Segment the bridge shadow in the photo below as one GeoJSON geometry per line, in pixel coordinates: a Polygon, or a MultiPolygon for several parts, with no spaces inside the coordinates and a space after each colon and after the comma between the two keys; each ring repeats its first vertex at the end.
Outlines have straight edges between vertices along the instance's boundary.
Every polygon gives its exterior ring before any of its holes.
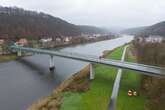
{"type": "Polygon", "coordinates": [[[54,71],[50,71],[49,69],[49,65],[48,67],[43,65],[39,65],[31,60],[23,58],[17,58],[16,61],[23,65],[24,65],[30,69],[31,70],[36,72],[32,72],[34,73],[38,73],[36,74],[40,76],[41,77],[37,77],[40,79],[47,82],[47,83],[51,83],[52,85],[52,83],[56,85],[57,84],[58,84],[63,80],[64,80],[63,76],[62,76],[59,74],[57,74],[56,69],[54,71]]]}
{"type": "Polygon", "coordinates": [[[55,69],[51,71],[49,70],[49,66],[46,66],[40,65],[31,61],[32,60],[21,58],[17,58],[16,61],[23,65],[24,65],[29,68],[31,69],[29,70],[32,70],[39,74],[40,75],[51,75],[53,77],[57,77],[56,70],[57,69],[55,69]]]}
{"type": "MultiPolygon", "coordinates": [[[[31,79],[32,81],[32,83],[34,83],[40,87],[37,88],[41,89],[45,88],[46,90],[43,91],[47,91],[47,90],[47,88],[49,92],[56,88],[64,79],[64,77],[60,74],[57,73],[56,70],[52,71],[49,71],[49,67],[48,69],[46,64],[43,64],[39,65],[37,64],[41,61],[33,61],[33,59],[29,58],[25,57],[27,58],[17,58],[15,61],[19,63],[19,65],[23,65],[20,67],[23,67],[23,71],[25,68],[25,73],[28,79],[31,79]]],[[[30,85],[31,83],[31,82],[29,83],[30,85]]]]}
{"type": "Polygon", "coordinates": [[[27,60],[28,59],[21,58],[17,58],[16,61],[26,66],[32,70],[36,71],[39,75],[42,75],[47,74],[45,70],[45,67],[43,67],[40,65],[38,65],[32,62],[27,60]]]}

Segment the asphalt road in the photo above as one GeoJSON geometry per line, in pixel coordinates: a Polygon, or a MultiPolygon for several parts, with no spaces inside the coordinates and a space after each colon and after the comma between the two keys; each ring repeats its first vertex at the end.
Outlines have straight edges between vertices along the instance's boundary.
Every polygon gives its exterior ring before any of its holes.
{"type": "MultiPolygon", "coordinates": [[[[120,86],[120,84],[122,73],[122,69],[118,69],[117,75],[115,79],[115,81],[113,87],[112,93],[109,106],[109,110],[115,110],[116,106],[116,102],[119,90],[120,86]]],[[[127,47],[126,45],[124,48],[124,50],[122,56],[121,61],[124,61],[126,51],[127,47]]]]}

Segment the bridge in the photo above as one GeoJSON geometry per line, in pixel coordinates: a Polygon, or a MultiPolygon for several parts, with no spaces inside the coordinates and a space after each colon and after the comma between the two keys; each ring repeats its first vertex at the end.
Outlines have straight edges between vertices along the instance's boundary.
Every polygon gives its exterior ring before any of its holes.
{"type": "Polygon", "coordinates": [[[57,51],[48,50],[44,49],[34,48],[23,47],[15,45],[11,45],[13,46],[10,46],[11,50],[16,51],[18,56],[21,56],[21,52],[29,52],[37,54],[42,54],[49,55],[50,57],[50,70],[53,70],[55,67],[54,63],[53,56],[55,56],[72,59],[86,62],[90,63],[90,79],[94,79],[94,75],[93,64],[101,64],[115,67],[119,68],[114,84],[112,93],[111,100],[109,106],[109,110],[115,110],[116,100],[118,93],[120,85],[121,76],[122,74],[122,69],[127,69],[131,70],[138,71],[142,74],[148,75],[150,76],[161,77],[165,77],[165,68],[161,67],[154,66],[141,64],[137,63],[133,63],[124,61],[124,58],[126,50],[127,47],[125,47],[121,61],[120,60],[116,60],[101,58],[95,56],[79,54],[77,53],[72,53],[57,51]]]}
{"type": "MultiPolygon", "coordinates": [[[[126,69],[138,71],[142,73],[143,74],[152,76],[163,77],[165,76],[165,68],[154,66],[147,65],[135,63],[128,62],[117,60],[108,59],[96,57],[89,55],[85,55],[74,53],[63,52],[57,51],[48,50],[44,49],[34,48],[23,47],[15,45],[9,47],[11,48],[11,49],[18,52],[17,55],[20,56],[21,54],[21,52],[29,52],[37,54],[43,54],[50,55],[50,69],[53,69],[55,65],[54,64],[53,60],[53,56],[56,56],[66,58],[77,60],[81,61],[88,62],[91,64],[101,64],[115,67],[123,69],[126,69]]],[[[92,76],[91,78],[93,79],[92,76]]]]}

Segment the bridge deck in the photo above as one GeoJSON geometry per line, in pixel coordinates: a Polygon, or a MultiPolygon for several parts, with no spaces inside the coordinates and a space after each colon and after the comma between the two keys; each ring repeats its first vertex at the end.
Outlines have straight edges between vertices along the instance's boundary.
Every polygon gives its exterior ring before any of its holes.
{"type": "Polygon", "coordinates": [[[149,75],[152,76],[164,77],[165,75],[165,68],[154,66],[147,65],[135,63],[126,62],[117,60],[106,59],[102,58],[101,59],[97,57],[93,57],[89,55],[85,55],[74,53],[62,52],[49,50],[33,48],[24,47],[16,46],[11,46],[10,48],[16,51],[33,52],[31,53],[45,54],[49,55],[62,57],[71,59],[83,61],[87,62],[100,64],[112,66],[120,68],[133,70],[141,72],[143,74],[149,75]]]}

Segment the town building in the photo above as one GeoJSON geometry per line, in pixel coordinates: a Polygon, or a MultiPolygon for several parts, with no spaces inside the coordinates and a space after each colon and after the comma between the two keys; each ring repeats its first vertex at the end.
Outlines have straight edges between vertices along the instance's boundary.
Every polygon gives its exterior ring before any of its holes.
{"type": "Polygon", "coordinates": [[[64,40],[64,42],[70,42],[72,38],[73,37],[65,37],[64,40]]]}
{"type": "Polygon", "coordinates": [[[58,37],[54,40],[57,42],[62,42],[62,38],[58,37]]]}
{"type": "Polygon", "coordinates": [[[52,40],[52,38],[43,38],[39,40],[41,41],[40,42],[44,43],[49,42],[53,41],[52,40]]]}
{"type": "Polygon", "coordinates": [[[162,36],[152,35],[151,35],[144,40],[147,42],[155,43],[158,42],[158,43],[162,42],[163,38],[162,36]]]}
{"type": "Polygon", "coordinates": [[[22,38],[20,39],[15,43],[18,45],[23,46],[27,46],[28,44],[28,40],[26,38],[22,38]]]}
{"type": "Polygon", "coordinates": [[[4,39],[0,39],[0,45],[4,44],[5,40],[4,39]]]}

